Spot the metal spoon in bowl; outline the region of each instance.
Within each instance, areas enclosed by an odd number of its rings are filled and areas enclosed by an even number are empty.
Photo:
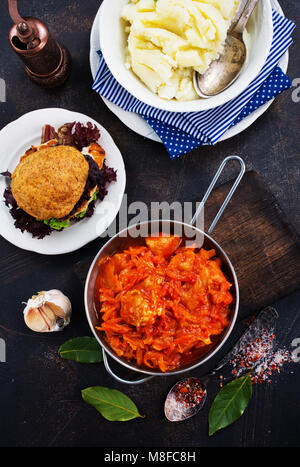
[[[243,39],[243,33],[250,17],[259,0],[246,0],[245,6],[237,22],[234,23],[228,33],[224,47],[224,51],[218,59],[212,62],[207,71],[203,75],[195,71],[193,78],[195,91],[201,98],[209,98],[217,95],[230,86],[239,76],[246,61],[247,55],[247,49]]]
[[[257,338],[266,330],[272,327],[278,318],[278,313],[273,307],[268,307],[262,310],[254,321],[250,325],[237,342],[232,349],[217,365],[214,370],[204,377],[200,379],[191,377],[183,379],[175,384],[169,392],[166,398],[164,410],[166,418],[172,422],[182,421],[192,417],[198,413],[203,407],[206,401],[207,395],[207,385],[209,381],[237,355],[249,346],[253,339]],[[255,366],[259,365],[264,356],[256,362]],[[245,368],[245,372],[250,370]],[[227,381],[223,380],[223,383]],[[229,379],[232,380],[231,376]]]

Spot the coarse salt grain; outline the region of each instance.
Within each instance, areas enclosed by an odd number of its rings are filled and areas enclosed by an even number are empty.
[[[251,377],[253,384],[267,382],[271,383],[274,373],[279,373],[284,364],[292,361],[292,354],[287,350],[278,348],[278,344],[273,329],[267,330],[261,331],[245,346],[243,346],[231,361],[231,364],[233,368],[232,373],[235,377],[239,377],[244,373],[246,369],[252,370]]]

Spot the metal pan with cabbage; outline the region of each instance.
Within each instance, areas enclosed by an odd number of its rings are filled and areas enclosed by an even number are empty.
[[[140,384],[155,376],[169,376],[189,371],[205,363],[217,353],[231,334],[238,314],[239,304],[239,290],[237,277],[234,268],[224,249],[210,236],[243,177],[246,168],[243,160],[237,156],[231,156],[226,158],[220,166],[190,224],[168,219],[146,221],[136,225],[132,225],[118,233],[101,248],[90,267],[85,286],[85,305],[87,317],[91,330],[102,347],[104,364],[109,374],[119,382],[127,384]],[[196,221],[206,203],[224,168],[229,161],[237,161],[240,166],[240,172],[217,215],[206,233],[195,226]],[[149,376],[134,380],[122,378],[110,367],[107,354],[124,367]],[[148,234],[138,236],[138,231]]]

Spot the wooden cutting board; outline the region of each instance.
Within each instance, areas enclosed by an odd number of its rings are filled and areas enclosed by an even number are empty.
[[[284,214],[272,193],[268,188],[261,177],[255,172],[251,171],[246,173],[239,187],[215,229],[212,236],[223,248],[228,255],[236,271],[239,283],[241,298],[240,311],[243,317],[248,313],[259,310],[300,288],[300,239],[297,233]],[[206,231],[209,226],[227,194],[232,184],[230,182],[221,186],[213,192],[205,209]]]
[[[228,255],[236,271],[239,283],[241,297],[240,318],[247,317],[251,312],[256,312],[300,288],[300,239],[297,233],[285,216],[272,193],[256,172],[251,171],[246,173],[234,196],[230,202],[212,235]],[[232,182],[228,182],[213,191],[205,207],[206,232],[230,189]],[[84,283],[92,258],[81,261],[75,265],[75,271],[80,280]]]

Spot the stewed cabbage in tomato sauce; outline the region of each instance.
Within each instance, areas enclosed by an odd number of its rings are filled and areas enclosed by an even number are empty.
[[[99,264],[99,272],[96,284],[95,295],[98,305],[100,324],[97,329],[104,332],[106,341],[118,356],[134,362],[141,367],[146,367],[164,372],[176,369],[196,359],[199,354],[211,346],[215,337],[221,335],[229,323],[233,298],[230,290],[232,286],[221,269],[222,264],[215,251],[182,246],[180,236],[159,236],[145,238],[145,245],[133,246],[122,252],[103,258]]]

